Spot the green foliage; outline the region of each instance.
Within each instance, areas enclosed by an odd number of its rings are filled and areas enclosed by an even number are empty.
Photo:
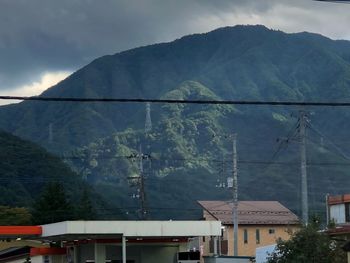
[[[74,219],[74,208],[70,203],[67,197],[64,189],[62,184],[58,183],[49,183],[44,189],[40,197],[34,205],[33,216],[33,220],[35,224],[44,224],[63,221],[70,220]]]
[[[84,187],[83,191],[82,192],[81,197],[77,205],[75,211],[76,209],[76,219],[81,220],[92,220],[96,218],[96,213],[91,198],[91,193],[89,193],[89,191],[87,187]]]
[[[300,194],[299,179],[298,152],[291,139],[287,150],[283,147],[274,160],[280,164],[269,164],[276,149],[276,138],[287,135],[296,122],[296,109],[288,107],[259,107],[210,105],[152,104],[152,133],[144,134],[145,109],[143,104],[85,103],[40,103],[27,101],[19,104],[0,107],[0,127],[12,133],[39,143],[52,152],[61,154],[65,151],[67,161],[81,177],[85,178],[113,204],[120,206],[138,206],[138,202],[130,200],[129,185],[126,177],[138,174],[136,158],[125,158],[137,152],[141,143],[144,152],[152,155],[148,191],[150,205],[159,207],[172,206],[175,195],[177,208],[181,207],[181,203],[190,204],[193,210],[196,199],[231,199],[229,192],[215,188],[216,181],[227,177],[231,169],[227,163],[231,149],[230,143],[219,135],[236,132],[238,137],[240,199],[278,200],[296,212],[300,211],[298,198]],[[187,36],[170,43],[139,48],[100,58],[94,61],[57,85],[44,92],[43,96],[62,97],[131,98],[152,98],[217,100],[344,101],[350,99],[350,44],[346,41],[334,41],[318,35],[306,33],[287,34],[260,26],[237,26],[218,29],[210,33]],[[21,148],[18,144],[11,146],[5,138],[0,145],[6,145],[0,152],[3,161],[0,172],[6,182],[0,189],[3,194],[0,198],[0,204],[30,206],[41,188],[47,181],[63,181],[67,192],[79,198],[74,190],[81,182],[56,159],[44,153]],[[310,184],[310,210],[323,209],[324,193],[336,194],[348,191],[350,184],[347,166],[312,166],[307,167]],[[346,150],[350,122],[344,121],[350,117],[349,109],[331,109],[313,108],[312,123]],[[320,138],[308,133],[308,162],[345,162],[329,145],[321,145]],[[218,162],[224,157],[226,161],[225,173],[219,173],[223,165]],[[48,127],[52,127],[52,140],[49,139]],[[25,185],[21,180],[32,182]],[[200,211],[193,217],[200,217]],[[178,215],[186,214],[181,210]]]
[[[22,207],[18,207],[0,206],[0,225],[30,225],[32,217],[31,214],[27,208]]]
[[[312,222],[306,226],[304,226],[298,231],[293,234],[290,240],[285,241],[279,240],[276,249],[269,258],[268,263],[346,263],[346,253],[341,248],[341,244],[337,241],[333,240],[326,234],[319,229],[319,223],[315,222]]]
[[[24,140],[4,132],[0,132],[0,157],[1,161],[0,170],[0,178],[2,183],[0,189],[2,193],[0,197],[0,205],[21,206],[30,207],[38,196],[45,184],[51,181],[58,181],[64,184],[68,192],[74,194],[73,190],[74,186],[78,186],[84,184],[79,176],[73,172],[67,165],[63,163],[61,159],[48,152],[44,149],[33,143]]]

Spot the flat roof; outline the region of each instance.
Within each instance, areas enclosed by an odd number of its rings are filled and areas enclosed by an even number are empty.
[[[42,233],[41,238],[45,239],[58,238],[64,238],[69,237],[78,239],[90,236],[96,238],[115,237],[117,238],[122,236],[129,237],[181,237],[204,236],[217,236],[221,235],[221,221],[65,221],[63,222],[42,225]]]

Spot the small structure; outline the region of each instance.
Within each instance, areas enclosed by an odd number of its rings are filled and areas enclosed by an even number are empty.
[[[58,263],[151,263],[157,262],[166,263],[182,262],[181,263],[200,263],[200,247],[189,247],[189,242],[193,237],[218,236],[221,234],[221,222],[215,221],[106,221],[66,221],[36,227],[40,229],[34,236],[28,236],[28,239],[35,239],[49,244],[57,250],[48,250],[44,253],[45,248],[38,248],[29,253],[31,262]],[[33,261],[35,256],[44,256],[44,258]],[[1,233],[1,226],[0,229],[0,235],[5,236],[9,235],[5,233]],[[17,235],[21,235],[19,230]],[[186,259],[182,259],[185,255]],[[185,254],[179,252],[186,252]]]
[[[263,246],[271,245],[275,244],[277,239],[281,239],[286,240],[290,238],[291,233],[300,228],[300,222],[297,216],[277,201],[240,201],[238,207],[238,256],[244,256],[255,257],[256,248]],[[223,226],[222,230],[222,234],[217,243],[214,237],[204,243],[204,247],[205,255],[217,254],[222,255],[233,256],[233,233],[232,202],[224,201],[197,201],[203,208],[203,215],[206,220],[217,220],[221,221]],[[214,245],[215,243],[219,245]]]
[[[215,256],[217,257],[211,256],[204,256],[204,263],[251,263],[255,262],[254,257],[240,256],[235,257],[231,256]]]
[[[266,263],[268,260],[269,255],[271,255],[276,248],[276,244],[272,245],[260,247],[257,248],[256,251],[255,263]]]

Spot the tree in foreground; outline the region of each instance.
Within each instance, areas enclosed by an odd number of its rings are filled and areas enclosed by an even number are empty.
[[[39,224],[44,224],[74,219],[74,210],[68,201],[65,191],[61,183],[50,183],[44,188],[43,192],[39,198],[34,205],[33,215],[33,219],[34,223]]]
[[[298,231],[292,234],[291,239],[284,241],[280,240],[277,242],[277,246],[274,252],[269,257],[268,263],[341,263],[346,262],[346,254],[341,247],[342,244],[338,241],[332,240],[326,233],[319,231],[319,223],[316,221],[304,226]]]

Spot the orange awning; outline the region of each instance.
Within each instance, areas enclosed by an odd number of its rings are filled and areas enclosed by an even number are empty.
[[[40,226],[0,226],[0,236],[22,236],[41,235],[42,233],[42,227]]]

